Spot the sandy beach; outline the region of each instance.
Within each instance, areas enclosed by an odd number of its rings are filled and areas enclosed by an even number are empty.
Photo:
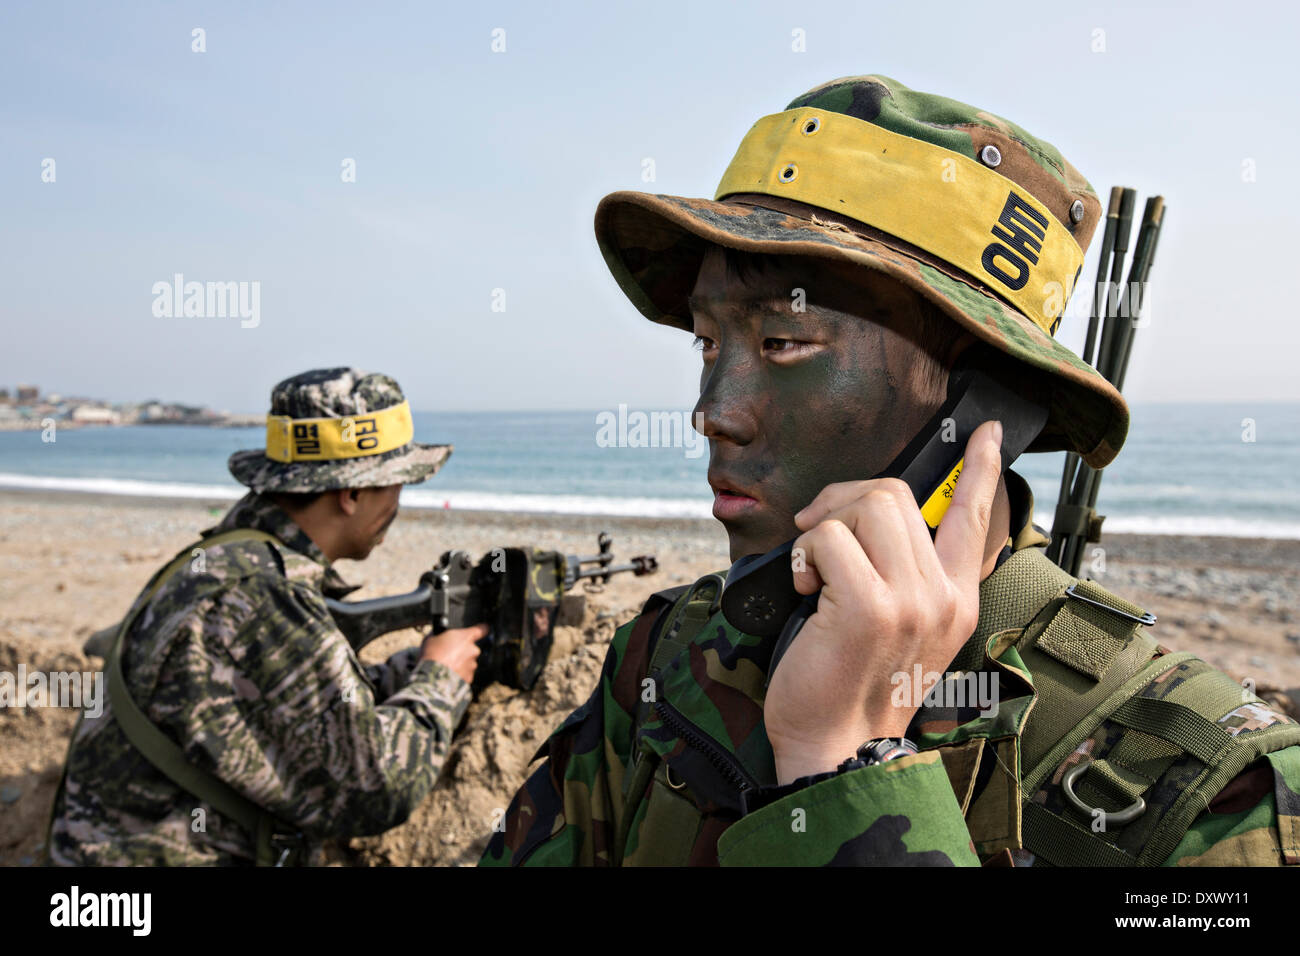
[[[598,531],[611,532],[616,555],[656,554],[662,570],[653,578],[622,577],[588,598],[582,626],[560,629],[552,659],[535,690],[525,694],[496,685],[474,704],[439,785],[407,824],[379,837],[352,840],[331,855],[331,861],[359,865],[472,864],[480,855],[494,818],[526,775],[528,760],[552,727],[583,700],[593,686],[614,628],[634,614],[649,593],[728,566],[725,533],[713,521],[406,510],[383,544],[365,564],[340,561],[339,570],[351,583],[365,583],[357,599],[410,590],[444,550],[455,547],[480,554],[498,545],[526,544],[592,554]],[[220,518],[229,502],[0,491],[0,671],[95,671],[100,663],[79,650],[87,635],[116,621],[158,566]],[[1238,678],[1300,694],[1300,541],[1207,537],[1108,535],[1102,543],[1104,562],[1086,561],[1084,574],[1160,616],[1152,634],[1166,647],[1193,652]],[[0,865],[28,865],[38,859],[46,817],[76,713],[70,709],[0,709]],[[374,642],[361,656],[375,662],[418,638],[404,631]]]

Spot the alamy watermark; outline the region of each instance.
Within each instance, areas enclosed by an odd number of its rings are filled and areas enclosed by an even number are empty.
[[[703,455],[707,447],[707,438],[702,434],[703,414],[697,412],[693,426],[690,413],[683,411],[629,411],[627,404],[619,404],[617,412],[601,411],[596,416],[596,443],[598,447],[665,448],[683,448],[686,459],[697,459]]]
[[[988,671],[969,671],[962,674],[942,674],[936,671],[924,672],[921,664],[916,663],[911,673],[900,671],[891,675],[891,684],[895,686],[891,694],[891,705],[914,710],[923,707],[973,707],[978,709],[981,717],[995,717],[999,707],[999,683],[997,675]]]
[[[35,670],[29,672],[24,664],[18,664],[17,674],[0,670],[0,707],[18,708],[53,707],[83,709],[86,717],[97,718],[103,713],[103,671],[85,672],[69,671],[47,672]]]
[[[186,281],[182,273],[176,273],[171,282],[163,281],[155,282],[151,290],[154,297],[152,313],[157,318],[241,318],[241,328],[256,328],[260,323],[260,281]]]
[[[130,927],[134,936],[148,936],[151,931],[151,913],[152,897],[150,892],[82,892],[79,886],[74,884],[67,893],[57,893],[51,896],[50,925],[54,927]]]
[[[1042,285],[1042,309],[1045,316],[1052,320],[1090,320],[1095,304],[1101,318],[1129,318],[1134,328],[1147,327],[1152,321],[1155,307],[1151,295],[1150,282],[1103,282],[1093,285],[1079,284],[1067,299],[1065,287],[1061,283],[1053,281]]]

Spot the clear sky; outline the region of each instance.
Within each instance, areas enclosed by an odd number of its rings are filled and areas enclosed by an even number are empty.
[[[621,295],[598,254],[590,222],[599,197],[620,188],[709,197],[748,126],[813,86],[839,76],[874,72],[992,110],[1056,144],[1104,197],[1114,183],[1165,195],[1170,210],[1153,276],[1148,326],[1139,333],[1126,391],[1135,400],[1300,400],[1300,329],[1288,283],[1295,274],[1300,129],[1296,123],[1298,17],[1293,4],[718,2],[398,4],[386,3],[5,3],[0,13],[0,386],[32,381],[49,390],[123,400],[157,397],[258,413],[276,379],[311,366],[349,364],[393,374],[419,409],[690,407],[697,387],[698,359],[686,334],[648,324]],[[260,322],[155,317],[153,285],[178,273],[193,281],[260,281]],[[1078,349],[1085,323],[1071,318],[1060,338]],[[656,182],[642,183],[643,159],[654,159]],[[203,28],[206,52],[193,52],[193,28]],[[505,312],[493,312],[493,289],[505,290]],[[504,29],[505,52],[491,51],[495,28]],[[355,183],[341,179],[345,159],[355,160]],[[805,31],[806,51],[791,49],[794,30]],[[54,182],[42,182],[45,159],[54,159]]]

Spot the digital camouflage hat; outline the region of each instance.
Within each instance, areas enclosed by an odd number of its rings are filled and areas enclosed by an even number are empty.
[[[236,452],[229,460],[229,469],[237,480],[258,492],[298,493],[418,483],[435,474],[451,453],[452,446],[414,443],[411,411],[397,382],[386,375],[345,368],[311,370],[280,382],[273,388],[265,448]]]
[[[1115,457],[1128,431],[1129,411],[1122,397],[1100,374],[1053,339],[1102,209],[1089,183],[1051,145],[998,116],[947,98],[916,92],[885,76],[860,76],[831,81],[797,98],[782,112],[760,119],[747,134],[712,200],[623,191],[607,195],[598,206],[594,223],[602,255],[625,294],[650,320],[692,330],[687,299],[710,243],[749,252],[807,256],[845,261],[888,274],[933,303],[971,334],[1050,378],[1052,395],[1048,423],[1029,451],[1076,450],[1091,466],[1101,468]]]

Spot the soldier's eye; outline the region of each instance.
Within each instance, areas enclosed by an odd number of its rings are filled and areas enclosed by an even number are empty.
[[[692,348],[702,351],[707,351],[715,346],[712,340],[702,336],[696,335],[693,340],[692,344]]]
[[[763,343],[763,350],[766,352],[779,354],[784,356],[793,357],[806,353],[814,349],[814,345],[808,342],[779,338],[766,338]]]

